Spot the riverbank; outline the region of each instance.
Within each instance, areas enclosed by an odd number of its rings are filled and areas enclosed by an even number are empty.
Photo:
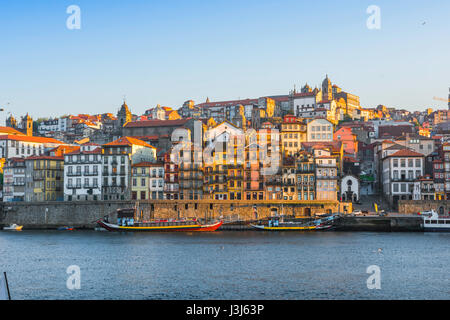
[[[341,218],[336,222],[334,230],[337,231],[361,231],[384,232],[423,232],[422,223],[422,218],[413,216],[409,217],[390,217],[368,216],[357,217],[347,216]],[[24,224],[24,230],[56,230],[58,227],[69,226],[79,230],[93,230],[99,227],[95,223],[91,225],[76,226],[69,224],[56,225],[34,224]],[[255,221],[237,221],[239,222],[225,223],[217,231],[259,231],[248,225],[251,223],[255,223]],[[0,227],[7,226],[0,224]]]
[[[311,215],[320,214],[320,210],[328,210],[325,205],[313,202],[262,202],[254,203],[245,201],[232,203],[224,202],[202,202],[189,201],[177,202],[163,201],[134,203],[134,201],[109,201],[107,202],[76,202],[18,203],[4,203],[0,211],[0,227],[7,226],[14,223],[23,226],[25,230],[35,229],[42,230],[50,230],[65,226],[69,226],[79,229],[95,229],[97,220],[108,216],[110,221],[117,221],[117,209],[138,207],[136,211],[142,220],[161,219],[194,218],[201,221],[208,220],[224,220],[224,225],[218,230],[227,231],[239,231],[254,230],[248,225],[258,219],[266,219],[271,216],[276,215],[295,216],[301,218],[305,208],[316,206],[315,212],[311,212]],[[385,232],[408,231],[423,231],[421,226],[422,218],[416,215],[392,216],[345,216],[336,223],[336,231],[380,231]],[[328,208],[336,208],[335,204],[330,203]]]

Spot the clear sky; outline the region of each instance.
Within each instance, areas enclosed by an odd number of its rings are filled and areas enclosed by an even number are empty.
[[[8,110],[18,117],[28,112],[34,117],[51,117],[64,114],[117,112],[125,94],[132,113],[141,114],[148,108],[160,104],[177,108],[191,98],[197,103],[204,102],[208,96],[211,101],[285,94],[296,85],[298,89],[306,82],[312,86],[319,85],[327,73],[333,82],[345,90],[360,96],[362,106],[374,107],[379,104],[416,111],[425,107],[446,108],[446,102],[433,101],[433,96],[447,98],[450,81],[450,1],[363,1],[242,0],[210,1],[142,1],[94,0],[46,1],[0,0],[0,106],[9,102]],[[81,30],[68,30],[66,8],[73,3],[81,8]],[[381,8],[381,30],[370,30],[365,26],[369,15],[365,11],[370,4]],[[0,117],[2,123],[5,118],[4,112]]]

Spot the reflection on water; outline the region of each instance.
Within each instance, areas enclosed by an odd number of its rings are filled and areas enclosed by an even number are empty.
[[[88,231],[34,231],[12,232],[1,231],[0,236],[0,271],[7,271],[12,297],[16,299],[450,299],[450,278],[448,274],[450,263],[450,233],[353,233],[334,232],[298,233],[230,232],[200,233],[115,233]],[[81,290],[69,290],[66,286],[66,268],[71,265],[79,265],[81,270]],[[378,265],[381,269],[381,290],[367,290],[366,280],[370,276],[366,272],[368,265]]]

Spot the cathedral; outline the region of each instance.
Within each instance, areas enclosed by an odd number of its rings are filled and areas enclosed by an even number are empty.
[[[327,74],[325,78],[322,82],[321,89],[317,88],[312,89],[307,83],[301,88],[300,92],[296,92],[296,89],[290,92],[290,108],[296,116],[307,117],[314,115],[318,111],[327,112],[327,118],[333,121],[341,120],[346,116],[353,118],[359,118],[360,102],[358,96],[342,91],[342,89],[336,85],[333,85]]]
[[[21,120],[18,124],[16,119],[11,115],[6,119],[6,126],[9,127],[13,128],[20,131],[26,135],[28,136],[32,136],[33,134],[33,121],[27,112],[27,114],[23,117],[21,117]]]

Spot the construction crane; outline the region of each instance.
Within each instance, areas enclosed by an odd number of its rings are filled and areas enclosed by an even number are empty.
[[[437,97],[433,97],[433,100],[441,101],[445,102],[449,102],[450,104],[450,99],[441,98]]]

